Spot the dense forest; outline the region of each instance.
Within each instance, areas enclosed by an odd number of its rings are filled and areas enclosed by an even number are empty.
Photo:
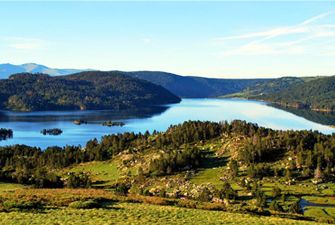
[[[301,84],[305,82],[305,78],[291,77],[280,77],[282,78],[272,79],[266,80],[265,82],[257,83],[254,85],[250,85],[240,92],[233,93],[229,95],[224,96],[226,97],[235,97],[252,98],[256,98],[268,94],[280,92],[292,86],[292,85]]]
[[[253,85],[246,88],[243,91],[224,96],[227,97],[239,97],[253,99],[264,100],[285,107],[304,109],[310,109],[316,111],[322,111],[329,112],[335,110],[335,75],[330,77],[304,77],[300,78],[294,77],[284,77]]]
[[[280,91],[267,94],[260,96],[261,99],[277,103],[284,106],[290,106],[298,108],[308,108],[317,111],[335,111],[335,101],[334,103],[335,95],[335,75],[330,77],[324,77],[312,80],[307,82],[294,84],[285,89]]]
[[[126,76],[118,72],[107,72],[91,71],[89,72],[83,72],[72,75],[53,77],[43,74],[27,74],[25,73],[12,75],[7,80],[0,80],[0,104],[2,109],[21,111],[65,110],[108,109],[119,109],[161,104],[176,103],[180,101],[180,98],[174,95],[165,89],[159,86],[146,81]]]

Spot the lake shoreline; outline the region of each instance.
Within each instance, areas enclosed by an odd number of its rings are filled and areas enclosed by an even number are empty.
[[[95,138],[99,141],[102,136],[112,134],[128,132],[141,133],[148,131],[165,131],[170,125],[177,124],[190,120],[213,121],[213,122],[230,121],[237,119],[246,121],[256,123],[260,126],[271,128],[277,130],[318,130],[323,133],[328,134],[335,132],[334,128],[332,127],[309,121],[300,116],[295,115],[289,112],[279,109],[260,101],[252,100],[209,98],[204,99],[183,99],[181,103],[173,104],[152,108],[142,109],[138,109],[134,111],[110,111],[106,110],[90,111],[39,112],[23,113],[18,113],[8,112],[5,116],[0,118],[0,127],[13,129],[15,136],[11,139],[0,142],[0,146],[20,144],[45,148],[56,144],[60,146],[73,145],[80,145],[85,146],[87,141]],[[62,129],[63,133],[59,136],[47,135],[41,135],[40,131],[44,129],[51,129],[56,127]],[[125,126],[101,126],[104,121],[122,121]],[[73,123],[74,120],[80,120],[89,122],[79,126]]]

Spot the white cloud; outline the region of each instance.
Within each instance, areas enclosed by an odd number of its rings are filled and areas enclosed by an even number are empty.
[[[328,16],[335,14],[335,10],[333,10],[310,18],[300,23],[295,25],[273,28],[268,30],[243,34],[231,36],[222,37],[214,39],[214,43],[219,46],[226,48],[220,55],[222,56],[241,55],[270,55],[285,54],[289,55],[294,54],[302,54],[315,51],[322,55],[324,51],[328,51],[326,44],[324,47],[320,48],[321,39],[326,40],[326,39],[335,41],[331,38],[335,37],[335,24],[322,24],[316,23]]]
[[[245,34],[233,36],[231,36],[213,39],[216,41],[236,40],[250,39],[255,38],[260,38],[260,37],[268,39],[272,37],[280,36],[283,35],[296,34],[303,33],[307,33],[308,31],[306,28],[302,27],[279,27],[281,28],[276,28],[265,31]]]

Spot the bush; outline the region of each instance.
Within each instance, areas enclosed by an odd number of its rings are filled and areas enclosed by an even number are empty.
[[[79,173],[71,172],[70,172],[68,176],[67,183],[67,187],[72,188],[87,188],[91,186],[91,180],[88,174],[83,172],[77,172]]]
[[[131,187],[131,185],[127,183],[118,183],[117,185],[116,183],[115,192],[116,194],[123,195],[127,195],[129,190]]]
[[[76,201],[69,204],[70,209],[71,208],[80,209],[87,209],[100,208],[103,206],[100,203],[95,200],[88,200],[86,201]]]
[[[289,210],[290,213],[294,213],[301,214],[303,213],[302,207],[301,209],[299,202],[301,200],[299,200],[290,205]]]
[[[222,199],[228,199],[235,200],[237,197],[237,192],[234,190],[233,189],[229,183],[225,182],[223,185],[223,187],[220,191],[219,189],[219,197]]]
[[[211,191],[207,188],[203,188],[205,189],[202,189],[198,197],[198,200],[203,202],[207,202],[212,200],[213,197]]]
[[[190,208],[197,208],[197,206],[199,203],[193,200],[183,199],[181,200],[179,200],[177,204],[177,206],[181,207]]]
[[[27,210],[42,209],[44,205],[41,200],[37,199],[19,199],[15,200],[6,200],[2,202],[2,208],[7,211],[18,210],[20,211]]]
[[[278,187],[273,187],[272,192],[272,197],[275,198],[276,198],[280,197],[281,193],[281,189]]]
[[[274,211],[283,212],[283,208],[282,207],[278,202],[279,201],[274,200],[270,203],[269,208],[269,209]]]

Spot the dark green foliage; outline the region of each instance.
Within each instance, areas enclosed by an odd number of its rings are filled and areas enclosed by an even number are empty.
[[[279,187],[275,186],[274,188],[273,186],[272,192],[272,196],[274,199],[280,197],[281,195],[281,189]]]
[[[238,162],[235,160],[231,160],[229,163],[229,169],[230,175],[232,178],[236,178],[238,175]]]
[[[284,211],[282,206],[280,205],[278,201],[274,200],[270,203],[269,208],[269,209],[275,211],[282,212]]]
[[[211,201],[212,197],[212,195],[211,191],[207,188],[206,187],[202,189],[200,194],[198,198],[199,202],[200,201],[206,202]]]
[[[289,212],[294,213],[300,214],[304,212],[303,211],[299,203],[299,201],[296,201],[290,205],[289,208]]]
[[[266,164],[258,163],[260,164],[253,165],[253,164],[248,167],[247,173],[250,178],[257,178],[262,179],[264,177],[269,176],[273,176],[274,174],[273,170],[272,169],[269,165],[264,165]]]
[[[44,204],[40,199],[30,198],[28,199],[17,199],[0,201],[0,206],[6,211],[19,211],[34,210],[43,209],[44,205]]]
[[[6,140],[6,139],[14,137],[13,136],[13,131],[10,129],[1,128],[0,131],[0,141],[2,140]]]
[[[265,193],[261,190],[261,185],[260,187],[259,183],[255,182],[252,187],[252,193],[256,200],[257,206],[261,207],[262,208],[266,206],[266,197]]]
[[[303,78],[293,77],[280,77],[282,78],[268,80],[265,82],[256,83],[255,85],[252,85],[245,89],[242,93],[246,95],[247,97],[252,98],[260,98],[264,95],[281,92],[282,91],[294,85],[301,84],[305,82]]]
[[[64,132],[60,129],[56,128],[52,129],[44,129],[40,132],[44,135],[59,135],[63,133]]]
[[[11,110],[22,111],[64,110],[75,109],[81,110],[92,109],[121,109],[149,105],[175,103],[179,102],[180,99],[168,91],[161,87],[143,80],[132,78],[124,75],[120,72],[107,72],[91,71],[65,76],[53,77],[43,74],[29,74],[27,73],[12,75],[9,79],[0,81],[0,106]]]
[[[70,172],[66,181],[66,186],[70,188],[87,188],[91,186],[91,181],[90,177],[87,173],[81,172],[77,173],[73,172]]]
[[[99,202],[93,199],[93,200],[80,201],[76,201],[69,204],[70,209],[71,208],[80,209],[86,209],[101,208],[102,206]]]
[[[223,185],[222,189],[220,190],[219,191],[219,197],[222,199],[228,199],[235,200],[237,197],[237,193],[231,186],[228,182],[225,182]]]
[[[309,108],[318,110],[333,111],[335,110],[335,101],[334,103],[335,95],[335,75],[330,77],[323,77],[306,82],[294,84],[283,90],[276,92],[263,95],[259,97],[259,98],[280,104],[280,105],[298,108]]]
[[[152,175],[162,175],[171,174],[176,171],[180,171],[184,169],[189,169],[193,167],[195,167],[199,165],[203,154],[202,153],[199,149],[194,147],[195,148],[189,148],[177,150],[174,150],[160,154],[158,158],[151,160],[149,167],[149,170]]]
[[[131,185],[129,183],[125,182],[120,182],[122,183],[117,183],[115,189],[114,188],[115,192],[116,193],[120,195],[127,195],[129,190],[131,187]],[[145,194],[147,193],[143,192],[144,195],[147,195]]]

